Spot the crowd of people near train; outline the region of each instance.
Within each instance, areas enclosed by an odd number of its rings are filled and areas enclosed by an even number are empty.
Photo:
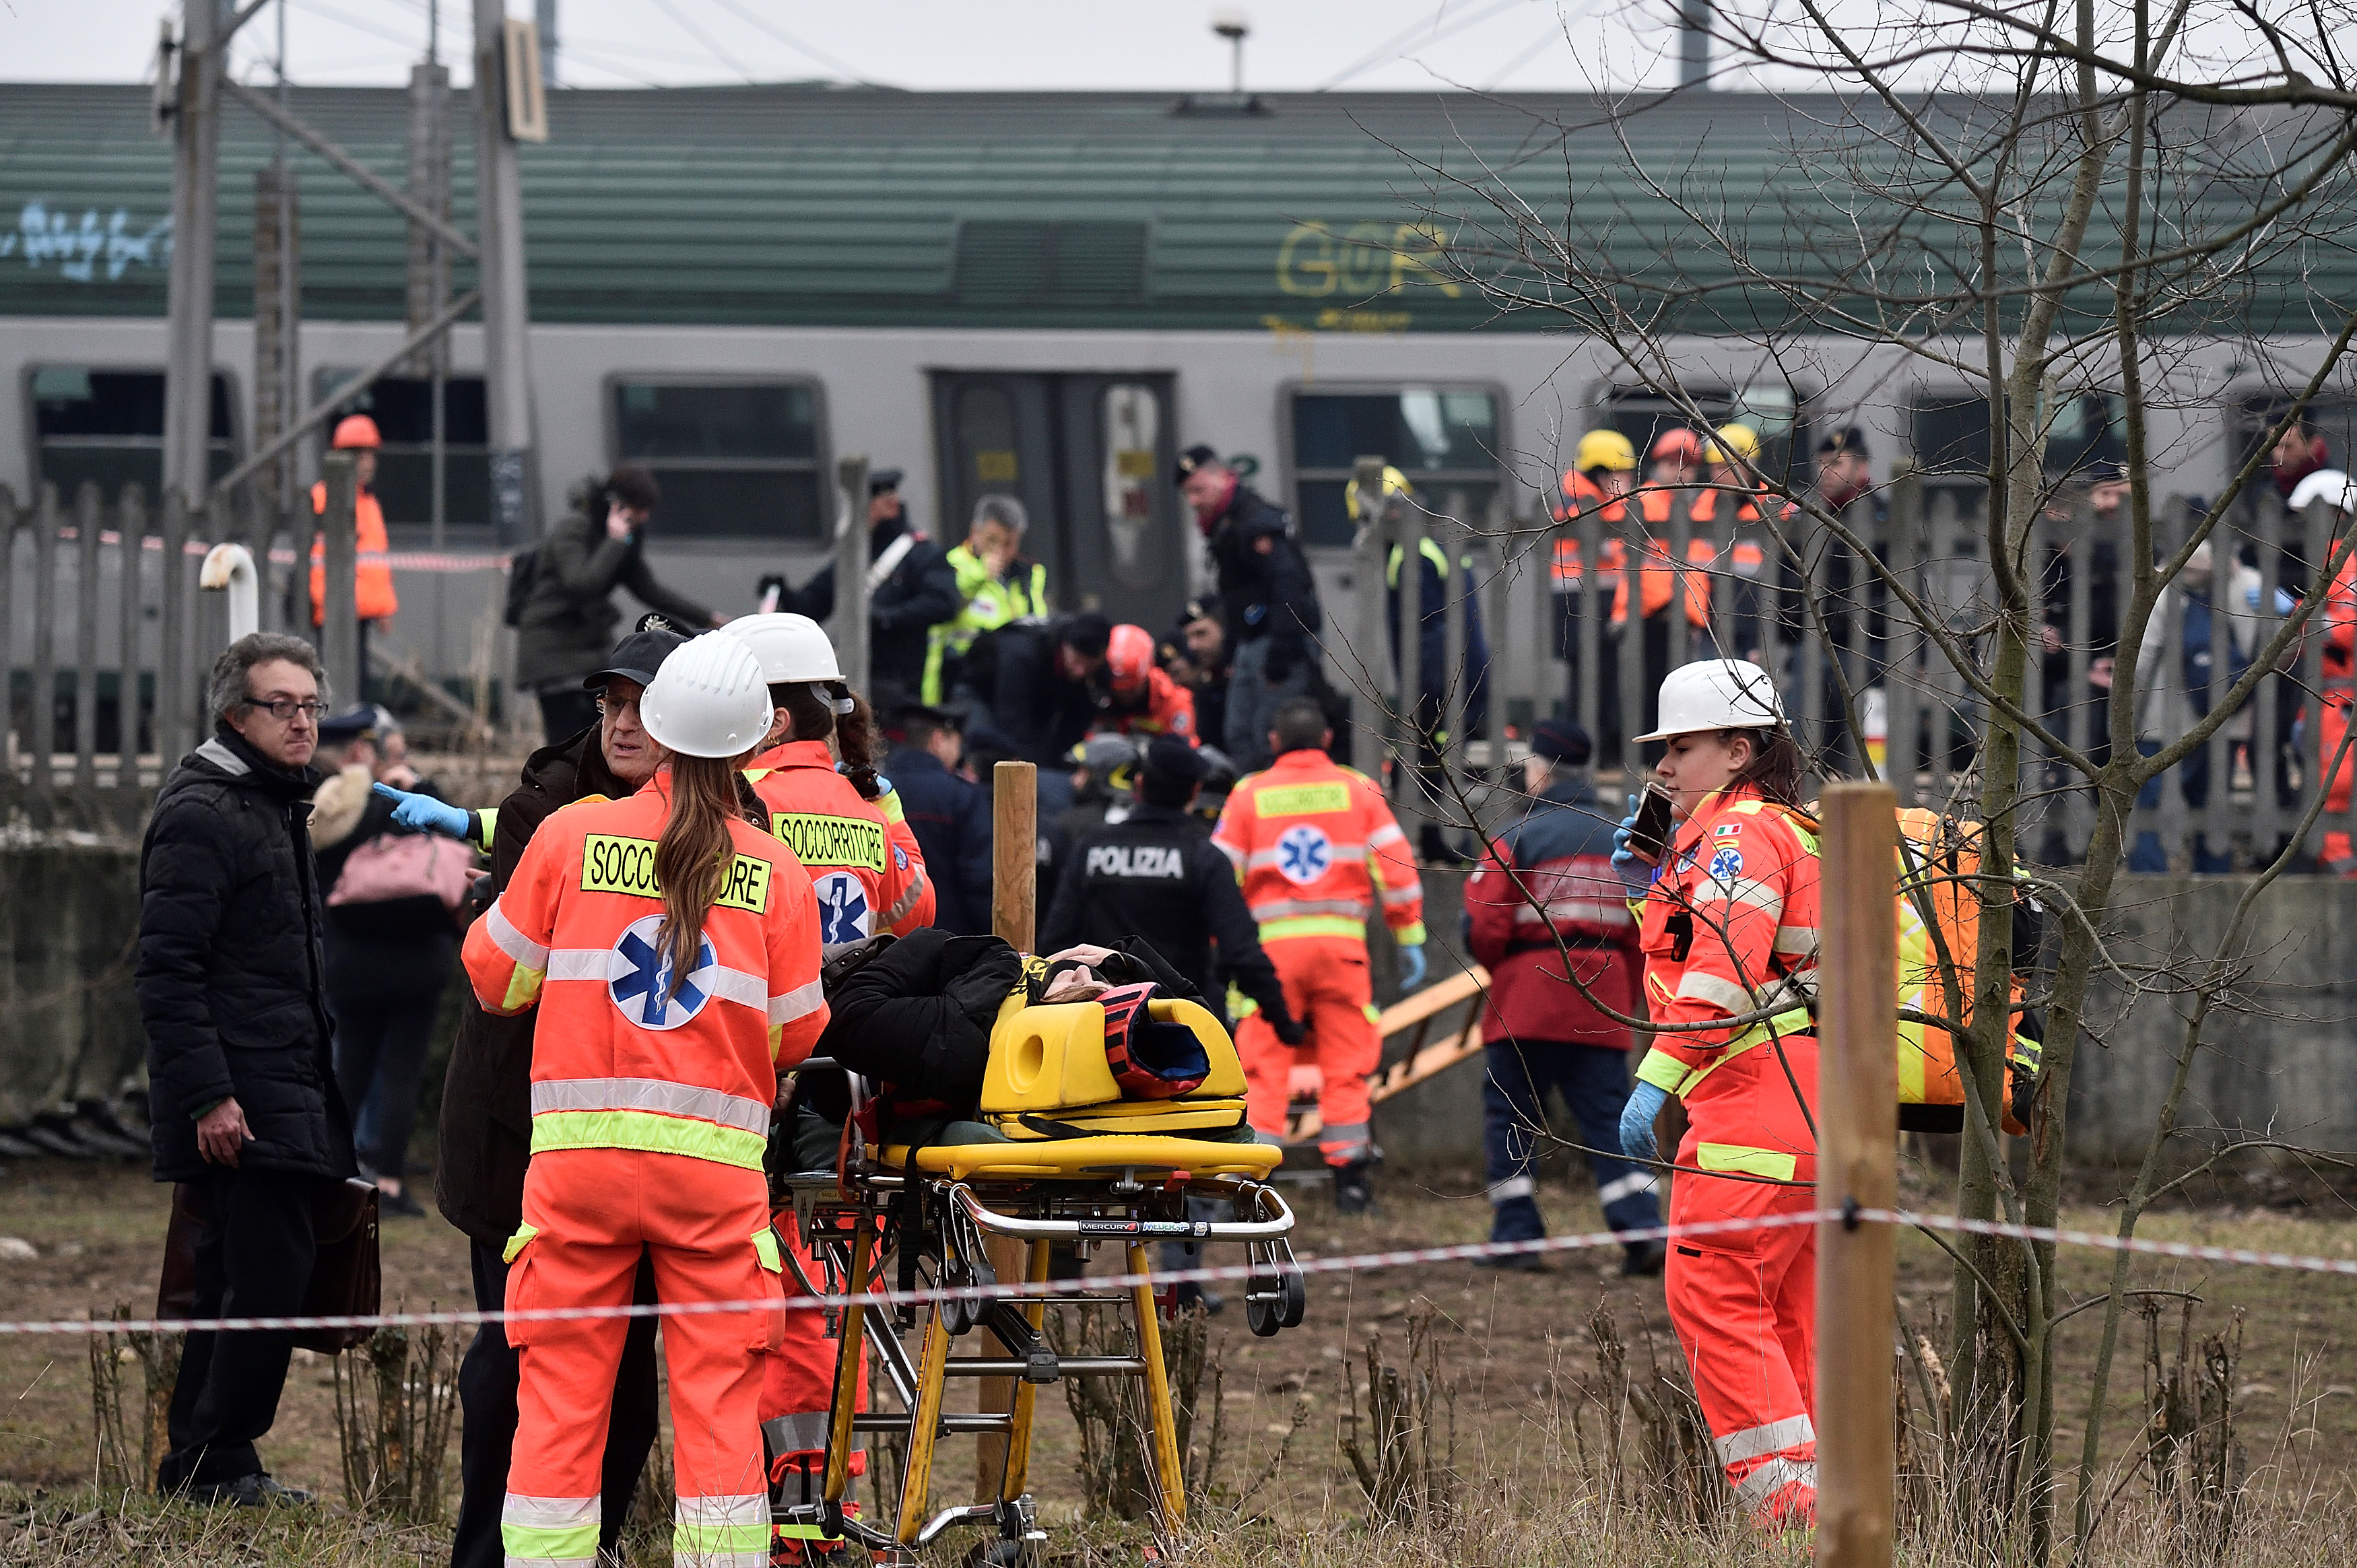
[[[640,553],[661,498],[651,476],[624,467],[581,489],[521,586],[520,669],[548,732],[496,807],[446,802],[413,768],[393,715],[366,703],[337,710],[308,641],[257,632],[220,657],[207,695],[215,727],[163,786],[144,845],[137,993],[148,1033],[156,1177],[179,1185],[197,1318],[292,1314],[305,1302],[322,1189],[363,1181],[390,1214],[422,1213],[407,1165],[421,1072],[446,980],[465,976],[436,1144],[435,1204],[466,1235],[483,1309],[759,1299],[816,1274],[791,1223],[773,1224],[763,1171],[832,1165],[845,1107],[779,1090],[813,1053],[865,1075],[920,1142],[967,1137],[991,1027],[1025,970],[992,929],[991,764],[1038,766],[1039,950],[1064,968],[1145,976],[1232,1026],[1249,1088],[1236,1138],[1282,1141],[1308,1096],[1339,1214],[1375,1204],[1371,1079],[1381,1058],[1370,932],[1384,927],[1404,992],[1426,980],[1423,856],[1377,779],[1336,761],[1338,706],[1319,659],[1323,611],[1289,518],[1205,446],[1189,449],[1172,477],[1196,517],[1217,589],[1156,629],[1060,607],[1012,498],[990,497],[946,549],[912,525],[889,470],[872,478],[868,583],[877,654],[864,690],[849,682],[820,622],[839,589],[832,575],[773,585],[777,609],[729,619],[664,589]],[[1530,725],[1520,807],[1471,851],[1461,936],[1488,973],[1481,1018],[1492,1239],[1544,1236],[1534,1171],[1558,1094],[1616,1230],[1658,1224],[1657,1171],[1675,1167],[1672,1221],[1739,1219],[1806,1204],[1813,1162],[1816,841],[1778,679],[1758,664],[1690,643],[1691,661],[1649,673],[1644,734],[1671,818],[1648,853],[1641,811],[1597,801],[1591,734],[1560,715]],[[590,1563],[614,1544],[657,1423],[651,1319],[486,1324],[461,1369],[463,1495],[454,1561]],[[1790,1228],[1676,1243],[1628,1240],[1625,1272],[1665,1275],[1671,1311],[1731,1487],[1765,1526],[1813,1519],[1811,1231]],[[767,1492],[815,1463],[831,1410],[834,1359],[818,1313],[777,1313],[750,1340],[740,1318],[690,1316],[666,1324],[682,1551],[713,1562],[800,1561],[808,1543],[772,1536]],[[159,1484],[209,1503],[300,1502],[261,1463],[291,1348],[281,1333],[196,1333],[183,1357]],[[1613,560],[1617,618],[1691,613],[1695,584],[1647,534],[1636,569]],[[1584,439],[1563,506],[1652,506],[1626,440]],[[1445,669],[1450,561],[1429,550],[1417,659]],[[1744,466],[1736,427],[1655,442],[1654,461]],[[1821,455],[1817,482],[1869,490],[1863,437],[1838,432]],[[616,585],[652,607],[625,631]],[[1431,724],[1395,777],[1430,766]]]

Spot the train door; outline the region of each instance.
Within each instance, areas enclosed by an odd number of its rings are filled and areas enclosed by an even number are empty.
[[[1187,588],[1187,550],[1178,496],[1168,479],[1176,460],[1173,379],[1169,374],[936,372],[933,392],[944,540],[957,540],[980,495],[1007,492],[1022,501],[1031,519],[1025,552],[1048,565],[1051,597],[1058,609],[1092,608],[1159,633],[1184,603]]]

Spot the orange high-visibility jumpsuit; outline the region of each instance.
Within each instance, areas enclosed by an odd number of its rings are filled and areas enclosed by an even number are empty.
[[[532,1073],[533,1145],[519,1231],[509,1246],[508,1309],[627,1305],[642,1252],[650,1256],[662,1302],[773,1300],[780,1311],[673,1316],[664,1326],[677,1482],[674,1552],[683,1560],[736,1568],[765,1566],[771,1536],[757,1414],[762,1357],[776,1345],[784,1314],[762,1166],[780,1067],[803,1060],[825,1026],[816,915],[805,871],[786,846],[739,820],[728,823],[734,853],[721,896],[706,915],[697,966],[676,977],[660,944],[664,912],[652,865],[671,800],[668,770],[628,800],[568,805],[542,824],[496,905],[468,930],[462,955],[475,993],[487,1010],[505,1016],[539,1005]],[[520,1355],[519,1421],[501,1521],[509,1561],[595,1568],[600,1515],[600,1474],[612,1383],[627,1325],[619,1318],[510,1322],[506,1334]]]
[[[1320,1150],[1328,1165],[1342,1168],[1366,1160],[1372,1149],[1367,1079],[1381,1060],[1365,940],[1366,918],[1377,902],[1396,940],[1405,947],[1425,941],[1420,881],[1405,837],[1375,783],[1315,748],[1279,756],[1269,769],[1241,779],[1226,803],[1212,840],[1237,868],[1244,897],[1295,1017],[1304,1022],[1309,1037],[1297,1053],[1255,1010],[1241,1021],[1236,1037],[1247,1080],[1247,1121],[1260,1133],[1281,1136],[1286,1128],[1291,1073],[1297,1057],[1314,1062],[1320,1075]]]
[[[1106,714],[1120,734],[1148,737],[1162,734],[1175,735],[1195,746],[1201,744],[1196,731],[1194,693],[1158,668],[1149,669],[1143,693],[1114,693],[1113,704]]]
[[[809,873],[816,897],[823,949],[860,940],[883,929],[899,936],[931,923],[937,897],[894,791],[870,802],[838,771],[824,741],[786,742],[755,757],[746,772],[770,819],[774,833],[791,847]],[[777,1350],[766,1360],[759,1412],[773,1456],[774,1480],[791,1468],[808,1474],[823,1466],[839,1342],[827,1334],[825,1314],[805,1311],[788,1314]],[[805,1245],[790,1208],[773,1215],[776,1230],[806,1280],[822,1281],[823,1267]],[[863,1360],[855,1410],[866,1411],[866,1368]],[[819,1527],[788,1525],[780,1531],[816,1539]],[[852,1473],[865,1474],[865,1448],[854,1448]],[[802,1294],[790,1273],[786,1293]]]
[[[384,620],[397,614],[398,606],[389,558],[389,538],[379,500],[372,489],[361,489],[355,494],[356,536],[355,610],[361,620]],[[324,626],[326,575],[324,535],[315,532],[311,552],[309,587],[313,626]],[[310,495],[316,514],[325,514],[327,489],[323,481],[315,483]]]
[[[774,834],[788,844],[810,872],[818,902],[823,946],[829,949],[885,931],[899,936],[931,923],[937,900],[917,842],[901,811],[896,791],[870,802],[838,771],[823,740],[783,743],[756,757],[745,773],[767,810]]]
[[[1813,1208],[1817,1043],[1810,1013],[1818,956],[1819,865],[1813,824],[1746,787],[1712,797],[1675,834],[1672,852],[1639,907],[1646,1000],[1658,1034],[1636,1077],[1683,1099],[1690,1125],[1677,1153],[1670,1217],[1672,1226],[1795,1212]],[[1668,1307],[1721,1462],[1738,1499],[1762,1522],[1813,1520],[1815,1488],[1813,1412],[1814,1230],[1795,1226],[1672,1240],[1665,1281]],[[1768,1007],[1779,1009],[1769,1021],[1730,1029],[1711,1023]]]
[[[2348,760],[2333,766],[2350,726],[2352,702],[2357,702],[2357,553],[2340,567],[2327,597],[2324,618],[2326,631],[2321,658],[2320,768],[2329,770],[2326,803],[2328,821],[2348,811],[2351,802],[2352,768]],[[2352,851],[2351,836],[2346,829],[2333,828],[2324,835],[2323,856],[2325,870],[2346,876],[2357,876],[2357,851]]]
[[[1717,548],[1706,536],[1691,535],[1687,548],[1687,568],[1675,571],[1667,542],[1652,530],[1665,529],[1671,521],[1675,492],[1649,488],[1637,492],[1649,532],[1641,548],[1638,572],[1641,617],[1648,619],[1661,613],[1672,597],[1674,577],[1683,578],[1684,607],[1689,625],[1699,629],[1709,628],[1712,589],[1709,569],[1717,560]],[[1615,589],[1610,618],[1614,626],[1626,626],[1630,614],[1629,577],[1625,572]]]

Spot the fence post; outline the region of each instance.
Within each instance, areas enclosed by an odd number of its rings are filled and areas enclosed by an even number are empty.
[[[1892,880],[1896,858],[1896,795],[1887,784],[1833,783],[1821,797],[1824,833],[1817,1197],[1822,1208],[1890,1208],[1896,1204],[1896,933]],[[1895,1230],[1888,1224],[1852,1225],[1835,1219],[1819,1225],[1817,1273],[1818,1568],[1890,1568],[1895,1509],[1893,1362]]]
[[[330,450],[321,463],[327,501],[320,525],[324,539],[324,593],[321,650],[334,701],[341,706],[366,701],[360,681],[356,588],[357,539],[355,458],[351,453]],[[297,549],[298,569],[307,553]]]
[[[118,528],[119,597],[118,604],[120,650],[118,660],[118,789],[124,822],[137,822],[136,799],[140,786],[141,647],[143,624],[141,582],[147,520],[143,489],[135,483],[126,487],[121,498]]]
[[[867,574],[869,565],[868,488],[869,460],[866,454],[847,454],[837,460],[837,477],[845,510],[835,542],[835,596],[833,620],[840,668],[854,691],[867,693],[870,682],[870,634]]]
[[[185,662],[188,657],[188,607],[178,586],[188,533],[188,514],[184,496],[176,489],[165,492],[159,573],[160,637],[156,656],[155,725],[159,755],[159,779],[193,746],[190,672]]]
[[[11,803],[18,793],[15,769],[17,736],[14,703],[14,591],[16,577],[14,551],[20,521],[13,489],[0,483],[0,808]]]
[[[32,765],[31,797],[38,824],[48,826],[54,799],[55,707],[56,687],[55,646],[57,583],[58,499],[55,485],[45,483],[40,487],[35,517],[34,649],[30,716]]]
[[[1336,639],[1356,660],[1358,671],[1344,672],[1355,691],[1365,697],[1368,708],[1362,726],[1374,743],[1369,771],[1380,779],[1394,730],[1394,715],[1387,708],[1398,685],[1386,676],[1386,553],[1392,536],[1381,499],[1381,477],[1385,459],[1380,456],[1360,455],[1354,459],[1352,485],[1359,500],[1359,521],[1353,545],[1359,587],[1355,641]],[[1255,752],[1264,737],[1253,736]],[[1248,760],[1240,757],[1235,760],[1240,768]]]
[[[1884,778],[1894,786],[1900,804],[1917,802],[1918,741],[1921,733],[1923,688],[1918,660],[1926,638],[1921,629],[1908,630],[1909,614],[1895,593],[1886,596],[1885,638],[1882,664],[1885,691],[1886,753]],[[1892,580],[1916,595],[1920,603],[1928,602],[1919,563],[1921,555],[1922,491],[1920,478],[1911,469],[1893,479],[1889,500],[1888,564]]]
[[[99,596],[99,547],[102,519],[99,490],[94,481],[85,480],[78,489],[75,505],[77,575],[74,787],[78,792],[87,792],[95,787],[95,771]]]

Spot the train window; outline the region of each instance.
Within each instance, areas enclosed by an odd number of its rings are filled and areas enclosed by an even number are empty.
[[[1988,400],[1967,392],[1927,391],[1916,392],[1910,404],[1910,443],[1918,464],[1929,480],[1976,499],[1985,489],[1990,455]],[[2125,402],[2119,395],[2097,391],[2069,394],[2057,404],[2048,428],[2043,469],[2050,482],[2082,475],[2093,464],[2125,462]]]
[[[339,405],[334,418],[358,412],[374,419],[383,442],[373,488],[389,524],[425,524],[432,521],[432,383],[429,378],[382,378]],[[450,376],[444,381],[445,520],[455,526],[487,526],[491,522],[488,416],[485,382],[479,376]],[[351,377],[351,371],[323,370],[316,374],[314,396],[325,396]],[[333,429],[332,419],[323,428],[322,442]]]
[[[1685,389],[1685,397],[1701,411],[1707,427],[1738,422],[1750,427],[1760,438],[1760,470],[1791,486],[1801,486],[1811,477],[1813,457],[1799,392],[1785,384],[1758,383],[1740,387]],[[1695,424],[1684,407],[1647,388],[1614,388],[1608,395],[1605,423],[1629,438],[1642,460],[1661,435],[1673,428],[1693,428]],[[1557,468],[1570,467],[1568,452]]]
[[[1108,565],[1115,580],[1125,587],[1147,591],[1159,585],[1162,578],[1162,552],[1157,524],[1168,487],[1159,462],[1160,403],[1155,386],[1124,382],[1105,386],[1101,398],[1103,503],[1109,538]]]
[[[1297,517],[1306,544],[1347,547],[1355,531],[1347,510],[1346,494],[1357,456],[1379,454],[1405,475],[1426,510],[1479,524],[1501,479],[1496,394],[1485,389],[1410,388],[1377,392],[1293,389],[1290,422]]]
[[[631,378],[612,382],[615,459],[646,466],[662,489],[659,531],[673,537],[817,539],[823,536],[829,515],[821,470],[822,413],[818,384],[809,381],[749,381]]]
[[[152,500],[160,493],[167,376],[161,371],[51,365],[34,368],[29,374],[29,398],[34,409],[35,446],[33,470],[38,482],[56,485],[61,499],[70,501],[84,481],[93,481],[111,500],[129,482],[142,485]],[[232,467],[234,453],[230,386],[226,376],[212,377],[208,465],[210,477],[219,478]]]

